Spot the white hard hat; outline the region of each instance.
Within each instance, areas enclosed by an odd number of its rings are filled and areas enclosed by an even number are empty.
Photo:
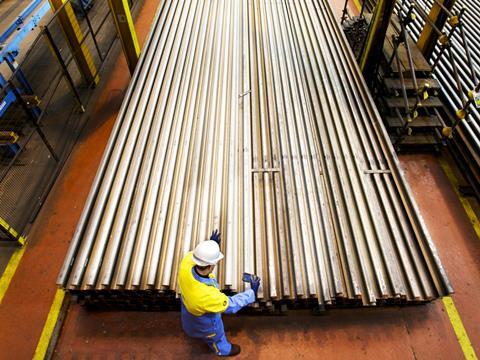
[[[215,241],[211,240],[207,240],[199,243],[196,247],[193,252],[193,259],[195,263],[200,266],[216,265],[224,256],[220,251],[219,244]]]

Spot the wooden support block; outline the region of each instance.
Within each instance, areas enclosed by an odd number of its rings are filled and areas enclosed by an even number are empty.
[[[434,135],[430,134],[426,134],[420,133],[422,134],[417,134],[409,136],[405,136],[398,145],[422,146],[429,145],[436,145],[439,143],[437,139]]]
[[[435,107],[442,107],[443,105],[442,101],[436,97],[430,97],[427,99],[421,101],[421,105],[417,106],[420,108]],[[405,107],[403,97],[392,97],[390,98],[385,98],[386,104],[389,108],[399,108],[401,109]],[[411,97],[407,99],[409,108],[413,108],[416,102],[416,98]]]
[[[411,122],[409,126],[413,128],[440,128],[443,126],[437,116],[422,116],[416,118]],[[404,126],[405,120],[403,121],[397,117],[387,117],[386,120],[388,127],[393,128],[400,128]]]
[[[410,48],[413,62],[416,72],[424,72],[429,73],[433,70],[430,65],[412,38],[409,36],[407,40]],[[399,18],[395,15],[393,15],[390,22],[385,39],[383,53],[388,62],[391,58],[394,50],[394,46],[392,38],[393,35],[399,35],[400,31]],[[407,51],[404,45],[400,44],[398,48],[398,54],[400,62],[400,70],[397,67],[396,61],[394,60],[391,65],[391,69],[394,73],[398,73],[401,69],[405,76],[409,76],[410,70]]]
[[[427,84],[430,89],[435,90],[440,90],[441,86],[439,82],[435,79],[429,78],[423,78],[417,79],[417,84],[419,91]],[[385,78],[384,81],[385,87],[390,90],[402,90],[402,85],[400,79],[396,78]],[[408,90],[414,90],[414,86],[412,78],[405,78],[404,81],[405,88]]]

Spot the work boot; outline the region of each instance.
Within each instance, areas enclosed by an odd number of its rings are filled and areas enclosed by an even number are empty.
[[[226,356],[232,357],[238,355],[241,351],[241,349],[239,345],[233,344],[232,344],[230,353],[227,355]]]

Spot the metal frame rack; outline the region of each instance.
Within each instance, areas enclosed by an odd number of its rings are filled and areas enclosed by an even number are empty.
[[[480,197],[480,124],[480,113],[475,102],[478,97],[480,66],[480,53],[477,47],[470,44],[478,44],[477,32],[479,19],[477,15],[479,10],[475,2],[466,2],[458,0],[452,4],[451,9],[441,9],[448,14],[445,29],[441,29],[448,39],[444,44],[438,43],[432,52],[431,61],[433,65],[435,77],[439,80],[442,86],[445,101],[451,110],[451,125],[454,129],[449,143],[451,147],[453,155],[461,166],[476,196]],[[421,17],[410,25],[410,30],[414,39],[418,39],[426,20]],[[418,7],[428,10],[439,1],[422,1],[418,0]],[[405,4],[398,3],[398,11],[405,10]]]
[[[430,65],[425,58],[419,46],[412,41],[409,29],[409,25],[417,19],[414,10],[417,3],[413,2],[408,10],[392,17],[391,26],[396,29],[396,33],[392,32],[390,41],[387,39],[386,44],[390,42],[392,48],[391,54],[387,62],[387,69],[396,69],[395,71],[387,70],[387,73],[380,76],[380,90],[376,90],[377,94],[393,94],[382,97],[387,107],[394,110],[395,117],[385,117],[386,123],[391,131],[396,131],[393,140],[398,149],[416,146],[432,146],[437,149],[437,144],[445,138],[451,136],[452,130],[446,123],[443,103],[438,97],[441,87],[438,81],[432,78],[435,64]],[[440,42],[448,42],[448,36],[440,32],[432,22],[432,30]],[[430,20],[426,12],[418,11],[423,18]],[[400,94],[401,101],[397,98],[391,96]],[[403,57],[399,54],[403,50]]]
[[[461,0],[452,1],[448,0],[420,0],[416,1],[398,0],[396,4],[396,12],[400,19],[405,19],[413,16],[406,26],[406,30],[424,54],[432,68],[432,74],[435,80],[441,87],[438,91],[444,104],[440,111],[435,110],[442,126],[441,135],[471,185],[469,193],[480,197],[480,159],[479,155],[480,145],[480,113],[478,109],[480,105],[479,96],[480,85],[479,78],[480,53],[477,47],[472,45],[478,43],[477,30],[479,22],[478,15],[479,8],[475,2],[465,2]],[[365,13],[373,11],[377,2],[372,0],[362,2],[362,17]],[[345,7],[342,19],[350,18]],[[438,89],[427,89],[427,92],[434,92]]]

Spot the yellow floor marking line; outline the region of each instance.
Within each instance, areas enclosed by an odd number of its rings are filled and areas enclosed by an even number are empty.
[[[473,360],[478,360],[469,338],[463,324],[459,314],[451,297],[447,296],[442,299],[444,306],[446,310],[455,333],[464,355],[466,359]]]
[[[3,230],[19,243],[19,244],[23,246],[25,244],[25,240],[26,240],[24,236],[19,235],[19,233],[9,225],[7,221],[1,217],[0,218],[0,227],[4,229]]]
[[[46,321],[43,329],[34,355],[32,360],[44,360],[45,356],[58,319],[65,295],[65,291],[61,289],[58,289],[55,294],[55,296],[52,304]]]
[[[471,223],[478,238],[480,239],[480,224],[475,212],[467,199],[460,194],[458,189],[459,185],[458,179],[456,177],[447,161],[443,158],[440,158],[439,162],[443,170],[450,182],[467,215]]]
[[[442,299],[442,300],[459,343],[466,359],[478,359],[472,346],[465,328],[458,312],[452,298],[449,296]],[[445,158],[440,158],[439,161],[441,167],[448,179],[451,185],[471,223],[478,238],[480,239],[480,226],[479,221],[471,205],[467,199],[461,195],[458,189],[459,185],[459,182],[450,166]]]
[[[0,305],[7,291],[11,281],[22,258],[26,248],[25,246],[17,249],[12,255],[10,259],[4,272],[0,278]]]

